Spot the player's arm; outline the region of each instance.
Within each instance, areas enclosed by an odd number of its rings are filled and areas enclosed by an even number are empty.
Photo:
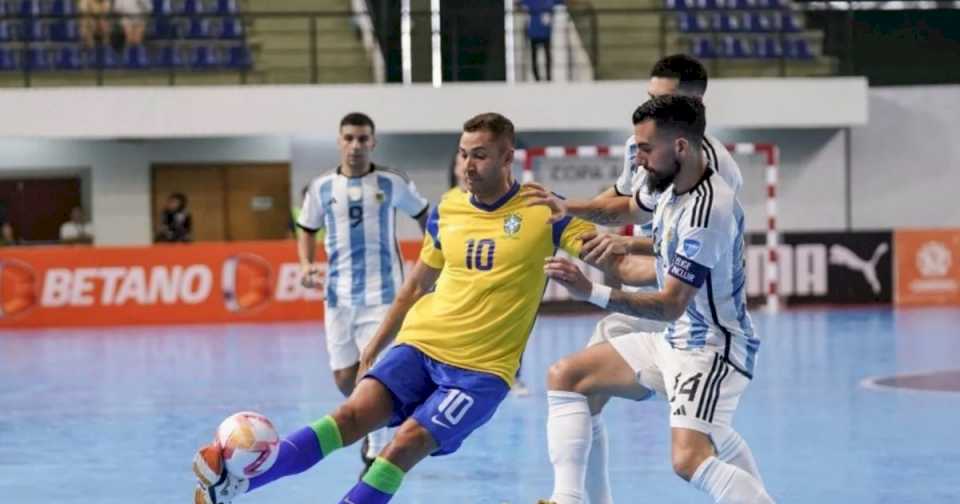
[[[428,218],[430,214],[430,205],[428,200],[420,194],[412,180],[407,180],[405,183],[398,186],[399,189],[395,205],[417,222],[422,232],[425,232]]]
[[[380,352],[392,342],[397,334],[409,309],[424,295],[431,291],[442,269],[431,267],[420,258],[400,289],[384,320],[380,324],[376,333],[363,351],[360,360],[360,368],[358,372],[358,378],[362,378],[366,371],[375,361]]]
[[[591,282],[575,264],[564,258],[552,257],[547,259],[544,269],[547,275],[568,289],[575,298],[587,300],[604,308],[636,317],[670,322],[680,317],[700,287],[672,276],[668,277],[663,288],[656,292],[627,292]]]
[[[323,288],[323,280],[320,266],[316,261],[316,234],[323,226],[323,209],[318,196],[311,185],[304,198],[298,220],[295,225],[303,232],[297,234],[297,245],[298,257],[301,268],[301,284],[308,288]]]
[[[655,258],[647,256],[628,255],[618,257],[603,269],[608,273],[620,280],[622,284],[639,287],[657,286],[656,263]]]
[[[581,218],[599,225],[621,225],[629,219],[630,205],[630,197],[620,195],[611,187],[590,200],[569,200],[561,198],[544,187],[538,184],[530,182],[523,185],[524,194],[527,198],[527,206],[543,205],[548,207],[551,211],[551,222],[558,222],[568,215]]]

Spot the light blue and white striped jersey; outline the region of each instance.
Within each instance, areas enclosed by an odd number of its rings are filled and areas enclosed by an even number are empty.
[[[392,303],[402,281],[402,264],[395,232],[396,208],[416,219],[430,208],[428,201],[418,193],[414,184],[403,172],[371,164],[371,171],[361,177],[349,177],[341,173],[339,168],[312,180],[304,201],[297,225],[308,230],[326,229],[325,246],[328,262],[326,277],[326,302],[328,307],[347,306],[374,306]]]
[[[657,263],[658,285],[663,288],[667,274],[699,289],[682,315],[666,327],[665,338],[675,348],[683,349],[709,347],[722,353],[727,361],[746,376],[752,377],[757,351],[760,343],[747,310],[745,284],[745,270],[744,213],[735,192],[725,180],[708,168],[703,178],[688,192],[676,195],[672,185],[660,196],[654,216],[654,251]]]

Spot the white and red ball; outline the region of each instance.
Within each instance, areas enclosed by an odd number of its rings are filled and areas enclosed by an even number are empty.
[[[220,445],[226,469],[232,475],[243,478],[250,478],[266,472],[275,463],[278,453],[279,435],[269,419],[261,414],[248,411],[236,413],[224,420],[217,429],[216,442]]]

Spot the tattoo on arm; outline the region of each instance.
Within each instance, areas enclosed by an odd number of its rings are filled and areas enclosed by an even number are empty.
[[[674,318],[670,318],[666,301],[656,293],[628,293],[618,289],[614,289],[611,294],[607,309],[613,311],[630,315],[635,317],[655,320],[668,321],[674,320]]]
[[[621,216],[616,213],[608,212],[604,209],[598,208],[592,208],[583,212],[582,217],[584,219],[599,225],[611,225],[620,224],[622,219]]]

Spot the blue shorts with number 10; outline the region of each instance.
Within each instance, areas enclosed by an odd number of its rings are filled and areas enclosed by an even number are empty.
[[[393,414],[389,422],[389,426],[397,426],[411,416],[433,436],[439,447],[432,455],[445,455],[455,452],[468,436],[492,417],[499,405],[509,392],[509,385],[496,375],[454,367],[431,358],[413,346],[401,344],[390,349],[366,375],[379,381],[388,389],[393,398]]]

